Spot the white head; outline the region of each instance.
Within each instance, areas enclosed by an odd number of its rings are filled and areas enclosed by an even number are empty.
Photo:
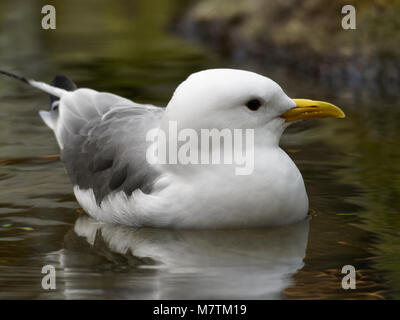
[[[330,103],[305,99],[292,99],[287,96],[278,84],[268,78],[252,72],[232,69],[209,69],[191,75],[179,85],[167,106],[165,115],[160,128],[165,132],[168,132],[168,126],[171,121],[177,122],[178,130],[189,128],[198,131],[202,129],[254,129],[255,147],[276,147],[284,130],[293,121],[314,118],[336,117],[341,118],[345,117],[343,111]]]
[[[268,78],[252,72],[232,69],[211,69],[192,74],[178,86],[166,109],[166,114],[164,121],[177,121],[179,128],[208,129],[254,129],[256,138],[259,134],[264,137],[263,141],[270,143],[277,144],[283,131],[289,124],[280,116],[292,108],[296,107],[296,103],[288,97],[277,83]]]

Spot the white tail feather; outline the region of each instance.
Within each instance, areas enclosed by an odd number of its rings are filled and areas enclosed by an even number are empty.
[[[55,129],[55,122],[51,114],[51,112],[46,111],[42,110],[38,112],[40,116],[47,126],[53,130]]]
[[[49,85],[45,83],[33,80],[28,80],[28,83],[32,86],[38,89],[48,93],[54,96],[61,98],[62,95],[67,92],[66,90],[56,87]]]

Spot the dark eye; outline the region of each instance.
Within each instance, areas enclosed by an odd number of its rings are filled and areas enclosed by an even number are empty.
[[[246,104],[247,108],[253,111],[254,111],[258,110],[261,106],[261,102],[257,99],[253,99],[249,101]]]

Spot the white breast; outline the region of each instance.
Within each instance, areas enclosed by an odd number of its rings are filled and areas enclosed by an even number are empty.
[[[184,227],[221,228],[238,227],[254,227],[286,224],[302,220],[308,215],[308,200],[302,176],[294,163],[286,153],[281,148],[276,148],[266,153],[258,154],[255,160],[254,172],[249,175],[238,176],[234,174],[234,170],[228,167],[224,170],[217,166],[208,170],[199,170],[199,174],[190,175],[183,179],[171,179],[175,182],[157,194],[161,199],[168,200],[163,209],[164,223],[166,223],[166,216],[171,216],[167,226]]]

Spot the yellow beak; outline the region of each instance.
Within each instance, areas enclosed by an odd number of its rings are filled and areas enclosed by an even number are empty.
[[[325,102],[321,101],[317,101],[306,99],[292,99],[296,103],[296,107],[292,108],[280,116],[285,119],[285,122],[289,122],[294,121],[307,119],[332,117],[337,118],[344,118],[345,116],[344,112],[339,108],[332,104]]]

